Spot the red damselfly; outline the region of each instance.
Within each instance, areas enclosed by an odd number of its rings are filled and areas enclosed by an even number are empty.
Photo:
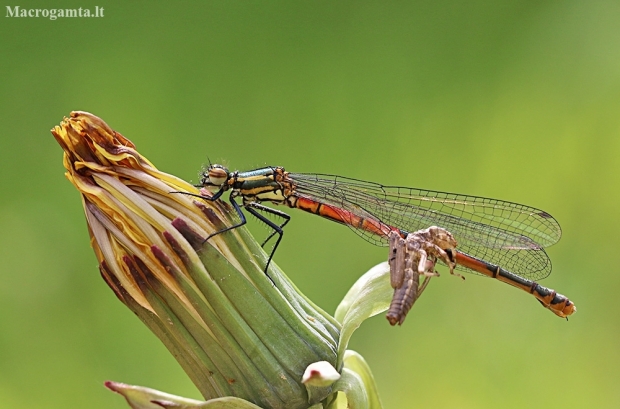
[[[266,167],[245,172],[231,171],[221,165],[211,164],[203,174],[199,187],[210,189],[213,195],[199,197],[211,201],[218,200],[225,192],[230,191],[229,201],[241,219],[239,223],[210,235],[207,239],[247,223],[242,207],[274,230],[263,243],[264,244],[277,234],[277,240],[267,262],[267,268],[283,236],[283,228],[290,219],[288,214],[261,204],[267,202],[299,209],[345,225],[367,241],[376,245],[387,246],[389,233],[395,231],[402,237],[430,226],[438,226],[450,232],[458,244],[458,249],[446,249],[457,270],[476,273],[502,281],[532,294],[547,308],[560,317],[567,317],[576,311],[575,305],[566,297],[535,282],[551,274],[551,262],[544,248],[554,244],[561,238],[561,229],[558,223],[549,213],[529,206],[495,199],[412,188],[389,186],[334,175],[289,173],[283,167]],[[259,210],[283,218],[279,225],[261,214]],[[241,207],[235,198],[241,198]]]

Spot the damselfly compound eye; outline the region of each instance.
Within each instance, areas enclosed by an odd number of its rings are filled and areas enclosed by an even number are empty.
[[[211,165],[209,168],[205,178],[203,180],[203,185],[207,186],[211,185],[212,186],[222,186],[228,179],[228,169],[220,165]]]

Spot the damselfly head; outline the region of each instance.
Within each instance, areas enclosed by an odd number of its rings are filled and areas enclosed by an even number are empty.
[[[220,187],[227,182],[229,176],[229,172],[227,168],[221,165],[215,164],[211,164],[208,168],[203,174],[201,181],[201,185],[204,187]]]

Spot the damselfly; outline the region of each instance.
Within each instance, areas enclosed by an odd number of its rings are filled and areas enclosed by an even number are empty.
[[[567,317],[576,311],[574,304],[564,296],[535,282],[548,276],[551,271],[551,262],[544,248],[554,244],[561,238],[561,227],[549,213],[529,206],[494,199],[412,188],[388,186],[334,175],[288,173],[283,167],[267,167],[244,172],[231,172],[223,166],[213,164],[203,173],[200,186],[212,190],[212,196],[199,196],[210,201],[218,200],[225,192],[230,191],[229,200],[240,219],[239,223],[210,235],[207,239],[246,224],[243,208],[273,229],[263,245],[277,234],[278,238],[268,259],[265,272],[283,236],[283,228],[290,219],[287,213],[264,206],[262,201],[303,210],[346,225],[365,240],[376,245],[387,246],[389,233],[393,230],[403,237],[413,232],[432,226],[438,226],[452,233],[458,244],[458,250],[446,249],[458,270],[477,273],[497,279],[533,294],[542,305],[561,317]],[[283,218],[279,225],[261,214],[259,210]],[[236,200],[239,196],[242,201],[241,206]]]

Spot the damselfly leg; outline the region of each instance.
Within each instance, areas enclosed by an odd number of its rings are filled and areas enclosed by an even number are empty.
[[[273,282],[267,271],[275,253],[283,237],[283,228],[290,220],[290,216],[284,212],[264,206],[256,202],[249,202],[243,206],[248,212],[267,225],[271,229],[271,233],[266,238],[261,245],[262,248],[274,235],[278,235],[275,245],[269,255],[264,271],[268,278]],[[235,199],[232,193],[229,197],[229,201],[241,221],[238,223],[215,232],[206,237],[203,242],[207,241],[214,236],[233,230],[246,224],[247,220],[240,206]],[[210,201],[216,201],[221,197],[225,190],[221,189],[212,196],[201,195],[188,192],[176,191],[169,193],[176,193],[191,196]],[[280,217],[285,220],[281,224],[277,224],[257,211],[258,210]]]

